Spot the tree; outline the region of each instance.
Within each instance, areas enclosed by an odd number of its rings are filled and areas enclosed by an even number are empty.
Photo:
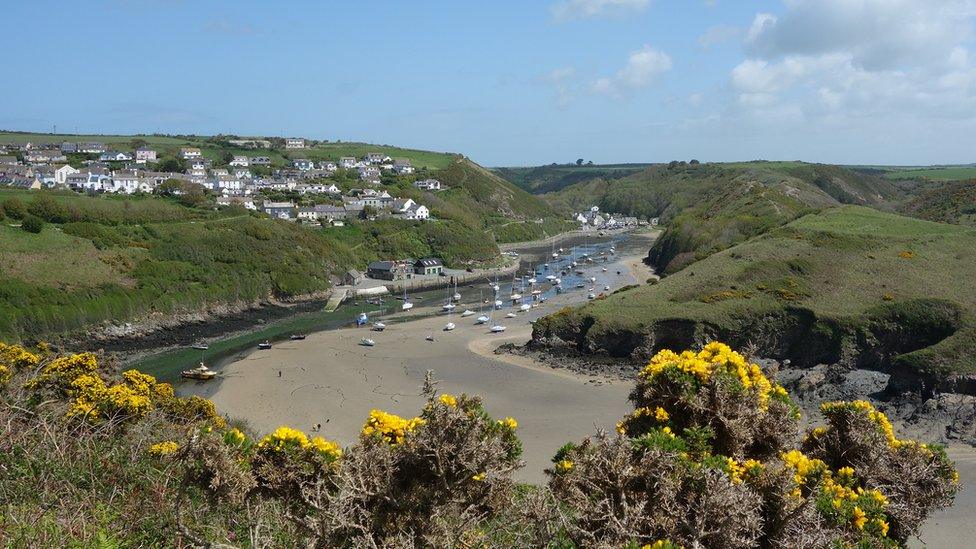
[[[51,223],[57,223],[62,224],[70,221],[71,216],[67,207],[54,199],[49,195],[45,193],[38,195],[32,200],[27,209],[30,214]]]
[[[22,230],[32,233],[37,234],[41,232],[44,226],[44,221],[40,218],[30,214],[26,214],[23,219],[21,226]]]
[[[701,163],[696,159],[692,159],[689,163],[692,165],[698,165]]]
[[[234,154],[229,151],[225,151],[227,152],[224,152],[221,158],[222,164],[229,165],[231,161],[232,162],[234,158]]]
[[[185,166],[180,159],[173,157],[165,157],[158,163],[157,169],[162,172],[168,172],[183,173],[185,170]]]
[[[183,205],[189,207],[196,207],[204,204],[207,200],[206,190],[201,185],[193,183],[183,183],[182,191],[177,200]]]
[[[23,218],[27,213],[26,205],[17,197],[10,197],[3,202],[2,205],[5,214],[12,219],[18,220]]]
[[[580,158],[579,157],[576,161],[576,165],[579,166],[580,166],[584,163],[584,159]]]

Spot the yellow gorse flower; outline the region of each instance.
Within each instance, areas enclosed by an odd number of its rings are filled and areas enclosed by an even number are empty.
[[[480,482],[484,481],[486,477],[486,473],[485,472],[481,472],[481,473],[476,474],[471,477],[474,481]]]
[[[374,409],[371,412],[361,432],[361,436],[368,437],[376,435],[381,436],[387,442],[394,445],[402,443],[408,435],[424,424],[426,421],[418,417],[409,420],[393,414],[388,413],[384,411]]]
[[[564,459],[559,461],[555,464],[555,468],[557,473],[564,473],[569,471],[573,469],[574,465],[573,461],[566,459]]]
[[[669,350],[663,350],[657,353],[639,375],[643,378],[649,378],[669,370],[675,370],[693,375],[701,382],[707,382],[715,373],[724,372],[734,375],[746,389],[755,390],[758,394],[760,407],[766,410],[771,393],[781,397],[786,397],[786,391],[768,379],[757,364],[750,363],[741,355],[723,343],[713,342],[706,345],[700,352],[685,351],[679,354]]]
[[[852,522],[857,529],[862,531],[867,521],[867,514],[858,506],[853,507],[853,513]]]
[[[457,401],[456,397],[450,394],[443,394],[439,396],[439,401],[443,404],[450,407],[457,407]]]
[[[171,454],[177,451],[179,447],[177,443],[173,441],[164,441],[159,443],[151,445],[148,451],[152,455],[159,456],[163,456]]]
[[[320,437],[315,437],[310,440],[304,432],[287,426],[280,426],[272,433],[261,439],[257,445],[259,450],[278,452],[285,452],[303,450],[312,450],[332,460],[339,459],[342,455],[341,447],[336,443]]]
[[[518,427],[518,423],[513,417],[507,417],[501,420],[498,420],[499,425],[500,425],[514,431]]]

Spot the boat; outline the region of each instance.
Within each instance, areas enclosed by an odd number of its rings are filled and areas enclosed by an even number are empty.
[[[406,287],[404,287],[403,304],[402,302],[401,309],[404,310],[408,310],[412,308],[413,308],[414,304],[408,300]]]
[[[441,307],[445,311],[450,311],[456,308],[456,307],[457,306],[452,303],[447,303]]]
[[[458,292],[457,287],[457,282],[455,279],[454,288],[454,294],[453,292],[452,298],[454,302],[460,302],[460,301],[462,297],[460,293]]]
[[[183,371],[181,373],[181,377],[189,379],[202,380],[210,380],[217,376],[217,372],[210,370],[202,361],[198,366],[192,369]]]
[[[556,277],[558,276],[550,274],[545,277],[547,281],[553,281],[558,278]]]
[[[444,326],[444,331],[451,331],[455,329],[456,327],[455,323],[451,322],[449,322]]]
[[[266,341],[260,343],[257,345],[258,349],[266,350],[272,348],[272,344],[268,340],[264,340]]]
[[[605,285],[604,287],[604,291],[610,291],[610,287],[609,285]]]
[[[362,312],[357,318],[357,326],[362,326],[368,323],[368,317],[366,313]]]
[[[554,282],[557,286],[562,284],[560,283],[562,282],[560,278],[556,278],[554,281]]]
[[[533,290],[530,294],[536,297],[542,294],[542,291],[540,290]]]
[[[191,346],[192,349],[199,350],[207,350],[209,349],[209,345],[201,343],[197,344],[195,344]]]
[[[596,298],[596,296],[594,293],[590,292],[587,297],[591,300]]]
[[[584,286],[585,285],[581,282],[576,284],[576,288],[583,288]]]
[[[603,267],[602,270],[602,272],[606,272],[609,270],[605,267]]]
[[[575,272],[575,274],[579,275],[583,275],[584,274],[584,270],[580,269],[577,269]]]
[[[516,313],[512,312],[510,312],[506,314],[507,319],[508,318],[515,318],[517,317]]]
[[[591,283],[595,283],[596,282],[596,278],[594,277],[590,277],[589,280]]]
[[[526,311],[530,310],[531,306],[532,305],[527,304],[523,304],[520,306],[520,310],[522,311]]]
[[[384,330],[386,326],[384,323],[380,322],[375,322],[372,327],[372,330],[380,332]]]
[[[490,321],[490,317],[486,315],[480,315],[476,320],[476,324],[484,324]]]
[[[468,309],[465,309],[461,314],[462,317],[467,317],[471,316],[475,314],[474,312]]]
[[[374,340],[367,338],[363,337],[360,342],[360,345],[365,346],[371,347],[376,345],[374,344],[376,344]]]
[[[425,337],[425,340],[428,341],[432,342],[434,341],[434,337],[431,335],[429,335]]]
[[[502,325],[495,325],[490,328],[491,333],[500,333],[505,331],[506,327]]]
[[[495,300],[493,304],[494,308],[498,309],[502,307],[503,306],[503,302],[500,300]]]
[[[306,339],[306,335],[301,333],[295,333],[297,334],[293,334],[290,336],[290,340],[295,341],[301,340],[305,340]]]

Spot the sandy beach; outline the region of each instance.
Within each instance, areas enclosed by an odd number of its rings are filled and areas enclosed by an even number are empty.
[[[306,340],[276,343],[270,351],[256,351],[222,368],[220,383],[184,386],[183,392],[210,397],[222,412],[245,420],[259,432],[268,432],[283,423],[306,430],[321,422],[323,435],[347,444],[355,442],[366,417],[374,407],[405,416],[417,415],[425,403],[419,393],[427,370],[432,370],[441,392],[481,395],[489,413],[496,417],[512,416],[518,420],[526,465],[517,475],[520,480],[540,482],[553,454],[564,443],[584,437],[598,428],[609,429],[631,408],[626,400],[632,383],[578,375],[535,363],[530,359],[492,353],[496,347],[507,342],[523,343],[529,339],[533,320],[569,304],[586,301],[587,288],[568,287],[566,292],[514,318],[504,318],[511,306],[492,312],[493,321],[508,327],[504,334],[490,334],[487,325],[475,325],[476,314],[462,319],[459,312],[466,308],[477,311],[478,303],[462,303],[450,318],[445,314],[405,322],[391,316],[384,332],[372,332],[365,328],[350,328],[309,334]],[[590,263],[584,276],[597,278],[595,283],[587,283],[600,293],[606,285],[614,289],[646,279],[651,271],[639,261],[649,247],[653,235],[639,235],[607,262]],[[375,340],[375,347],[361,346],[360,340],[367,336]],[[458,326],[451,332],[442,330],[449,320]]]

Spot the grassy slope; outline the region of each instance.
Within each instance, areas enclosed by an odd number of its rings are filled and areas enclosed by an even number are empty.
[[[650,259],[664,272],[673,272],[698,259],[794,219],[810,211],[843,203],[886,206],[889,201],[902,197],[900,190],[884,179],[833,166],[792,162],[750,162],[733,164],[713,164],[668,166],[659,165],[616,181],[594,180],[572,186],[546,197],[558,207],[579,210],[595,205],[606,211],[620,212],[643,217],[658,217],[669,227],[651,252]]]
[[[968,181],[954,181],[933,183],[920,190],[912,199],[903,205],[900,209],[904,214],[929,220],[973,226],[976,225],[976,179]]]
[[[844,360],[905,371],[921,371],[938,378],[950,373],[976,373],[976,361],[970,351],[976,343],[976,280],[970,274],[976,262],[976,230],[909,218],[861,207],[845,206],[806,216],[732,248],[714,254],[656,284],[635,288],[540,321],[537,335],[549,331],[582,341],[586,347],[610,349],[622,343],[663,346],[688,344],[702,338],[721,337],[737,344],[756,343],[762,352],[810,363]],[[655,332],[651,344],[641,338],[650,331]]]
[[[939,181],[948,181],[970,179],[976,178],[976,166],[946,166],[944,167],[931,167],[890,169],[885,175],[888,179],[921,179]]]
[[[607,180],[618,179],[638,172],[649,167],[651,164],[627,164],[587,165],[579,166],[568,164],[531,167],[501,167],[493,169],[494,172],[523,189],[534,194],[540,194],[558,191],[573,184],[592,179],[598,178]]]

